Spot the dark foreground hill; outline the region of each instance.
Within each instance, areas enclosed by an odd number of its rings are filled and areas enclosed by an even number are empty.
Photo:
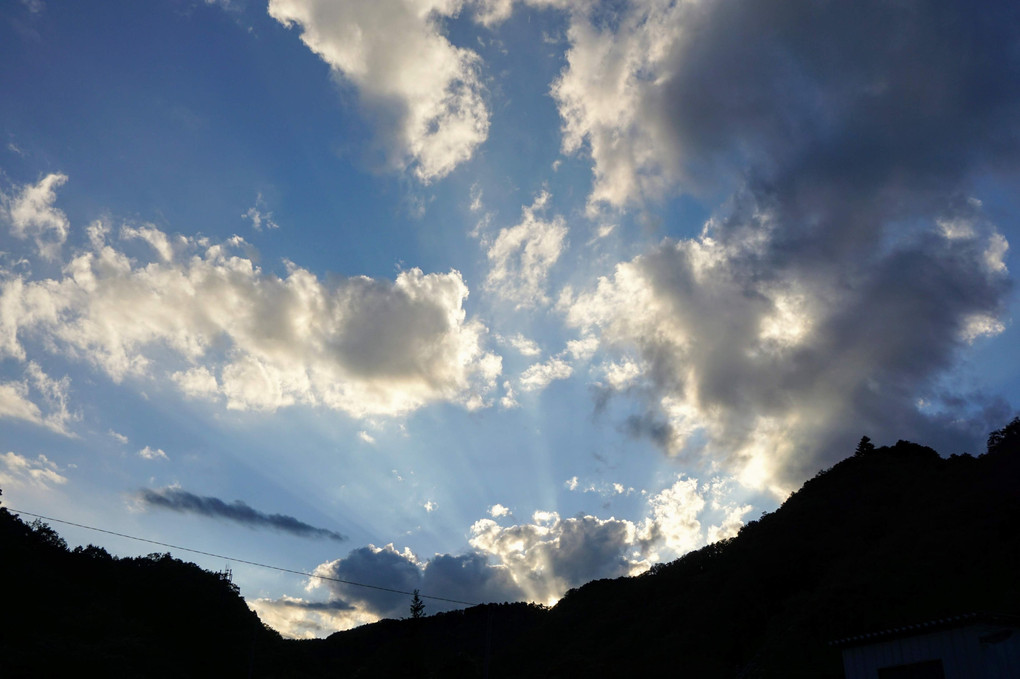
[[[775,512],[745,526],[735,538],[711,545],[635,578],[597,581],[570,592],[552,609],[526,604],[487,605],[416,620],[385,621],[315,641],[285,641],[261,624],[226,577],[162,555],[119,560],[94,547],[68,550],[57,534],[44,525],[29,526],[0,509],[0,676],[250,676],[615,677],[656,673],[696,677],[841,677],[840,654],[827,642],[858,633],[970,612],[1020,613],[1020,419],[992,435],[986,455],[942,458],[933,450],[905,442],[877,449],[862,445],[856,454],[810,480]]]

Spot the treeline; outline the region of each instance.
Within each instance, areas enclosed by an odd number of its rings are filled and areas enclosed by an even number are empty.
[[[131,677],[246,676],[247,667],[263,660],[258,653],[279,653],[280,635],[262,624],[256,614],[249,609],[226,574],[213,573],[161,553],[135,558],[117,558],[94,545],[69,550],[64,540],[49,526],[38,521],[28,524],[0,508],[0,607],[0,677],[86,676]]]
[[[702,548],[638,577],[596,581],[570,592],[552,609],[528,604],[485,605],[419,619],[385,621],[314,641],[286,641],[260,623],[228,578],[161,554],[120,560],[93,546],[70,550],[53,530],[41,523],[26,524],[0,508],[0,580],[3,590],[0,624],[0,677],[80,674],[109,676],[396,677],[617,677],[655,673],[703,677],[842,677],[840,654],[829,642],[845,636],[971,612],[1020,613],[1020,417],[990,436],[986,455],[941,457],[933,450],[907,442],[877,448],[864,438],[853,455],[808,481],[776,511],[744,526],[737,537]]]
[[[934,450],[908,442],[877,448],[865,438],[851,456],[806,483],[777,510],[745,525],[738,536],[700,549],[634,578],[595,581],[570,592],[553,608],[516,621],[504,620],[500,608],[471,609],[462,613],[469,634],[442,642],[453,621],[429,617],[420,628],[397,621],[336,634],[325,641],[324,657],[343,658],[347,676],[528,677],[619,677],[656,675],[702,677],[842,677],[841,654],[830,642],[842,637],[971,612],[1020,613],[1020,420],[1016,419],[989,437],[988,452],[979,457],[962,454],[943,459]]]

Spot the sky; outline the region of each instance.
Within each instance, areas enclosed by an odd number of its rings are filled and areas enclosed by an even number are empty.
[[[165,551],[214,571],[229,568],[249,605],[285,636],[312,637],[408,612],[409,596],[335,582],[339,579],[471,603],[525,600],[548,604],[591,579],[634,574],[735,533],[869,437],[879,446],[909,439],[948,454],[983,452],[985,438],[1020,408],[1020,305],[1014,283],[1020,227],[1020,6],[1013,2],[718,0],[110,0],[100,3],[10,0],[0,4],[0,485],[8,508],[223,556],[211,557],[54,522],[70,545],[96,544],[121,557]],[[426,598],[428,614],[458,605]]]

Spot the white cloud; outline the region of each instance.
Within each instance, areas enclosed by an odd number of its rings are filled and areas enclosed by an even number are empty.
[[[0,383],[0,417],[4,417],[25,420],[37,424],[42,424],[43,420],[42,414],[38,406],[31,402],[28,397],[26,384],[22,382]]]
[[[469,292],[459,272],[426,275],[416,268],[401,272],[393,282],[360,277],[325,281],[291,263],[284,278],[263,273],[242,251],[247,245],[237,236],[224,243],[177,237],[173,259],[161,245],[169,240],[155,229],[121,231],[130,238],[140,237],[153,244],[160,261],[147,262],[130,259],[107,240],[109,232],[98,223],[90,228],[92,248],[74,255],[59,278],[34,280],[10,273],[0,288],[0,347],[10,356],[25,358],[22,339],[35,338],[69,357],[88,360],[118,381],[128,376],[171,379],[191,398],[222,398],[230,409],[271,410],[293,404],[321,405],[359,416],[403,414],[435,401],[453,401],[472,409],[488,405],[485,395],[495,387],[502,360],[481,348],[486,329],[477,321],[468,320],[462,305]],[[17,390],[11,387],[5,393],[24,415],[31,416]],[[61,392],[40,382],[38,386],[56,401]]]
[[[144,448],[138,451],[138,455],[142,458],[148,460],[167,460],[169,459],[165,452],[161,449],[154,449],[149,446],[145,446]]]
[[[174,257],[173,248],[167,235],[152,225],[147,225],[139,227],[133,227],[128,225],[124,225],[121,230],[120,238],[124,240],[139,239],[149,244],[152,249],[156,252],[161,260],[168,263],[172,261]]]
[[[395,165],[411,164],[416,175],[424,182],[443,177],[468,159],[488,135],[489,115],[483,97],[483,87],[478,74],[479,58],[473,51],[453,46],[445,36],[442,19],[455,15],[464,3],[457,0],[349,0],[341,3],[330,0],[270,0],[268,14],[286,26],[299,25],[302,41],[328,64],[336,74],[357,87],[362,100],[381,129]]]
[[[630,553],[639,543],[638,529],[632,522],[613,518],[603,520],[592,516],[583,516],[564,519],[554,512],[535,512],[532,523],[503,527],[491,519],[481,519],[472,526],[470,542],[472,547],[489,556],[505,567],[530,600],[546,604],[553,604],[566,590],[594,579],[632,574],[645,570],[650,565],[640,557],[635,559]]]
[[[0,418],[21,419],[46,428],[65,436],[73,437],[75,435],[67,428],[70,423],[78,418],[77,414],[69,412],[67,403],[70,381],[67,377],[57,380],[49,377],[34,360],[25,366],[23,381],[7,382],[0,382]],[[46,412],[31,398],[34,393],[45,406]]]
[[[423,506],[427,513],[430,513],[436,510],[439,506],[434,502],[428,499]]]
[[[219,393],[220,387],[214,374],[207,367],[201,366],[181,371],[177,371],[171,374],[171,378],[186,396],[194,398],[213,398]]]
[[[513,337],[499,337],[500,340],[513,348],[522,355],[528,357],[533,357],[538,356],[542,353],[541,349],[537,343],[520,333],[516,333]]]
[[[585,147],[590,152],[593,163],[594,182],[590,202],[592,209],[602,202],[618,208],[648,198],[661,197],[677,177],[676,152],[664,120],[656,115],[655,105],[668,72],[672,44],[679,39],[683,25],[681,19],[690,5],[666,0],[650,0],[642,3],[627,3],[619,13],[612,29],[599,20],[595,6],[575,5],[568,32],[570,47],[566,55],[567,66],[551,88],[563,121],[563,151],[572,154]]]
[[[565,353],[569,353],[574,360],[587,360],[596,352],[599,346],[598,339],[592,335],[578,340],[568,340]]]
[[[8,452],[0,455],[0,487],[24,486],[28,485],[43,489],[65,484],[68,479],[60,473],[61,469],[44,455],[39,455],[34,461],[13,452]]]
[[[260,231],[264,229],[271,230],[280,228],[274,219],[273,212],[267,210],[265,202],[261,193],[258,193],[254,205],[241,215],[244,219],[251,221],[253,230]]]
[[[376,439],[370,434],[367,431],[363,430],[358,432],[358,437],[364,442],[371,445],[375,443]]]
[[[675,554],[682,554],[701,546],[705,541],[699,516],[706,505],[705,499],[702,495],[697,480],[692,478],[678,478],[673,485],[652,496],[648,501],[651,510],[650,521],[655,538],[662,541],[666,549]]]
[[[322,638],[339,630],[347,629],[374,622],[380,619],[377,615],[351,606],[342,601],[326,602],[315,602],[285,595],[279,599],[258,598],[248,601],[249,606],[258,614],[261,620],[279,632],[285,637],[295,639],[307,639]]]
[[[573,476],[564,483],[564,487],[571,491],[579,491],[585,493],[593,493],[605,497],[610,497],[618,495],[629,495],[635,491],[634,487],[629,487],[617,482],[590,482],[583,486],[577,476]]]
[[[11,234],[19,239],[33,238],[39,253],[44,259],[53,260],[58,258],[63,244],[66,240],[69,229],[69,223],[65,214],[53,206],[56,199],[56,189],[64,184],[68,178],[65,174],[53,173],[43,178],[35,185],[23,185],[12,197],[0,192],[0,215],[9,223]]]
[[[554,381],[569,378],[573,372],[573,368],[560,357],[552,357],[546,361],[530,365],[522,374],[519,381],[521,389],[528,392],[542,390]]]
[[[488,27],[494,27],[509,17],[512,13],[514,0],[473,0],[476,21]]]
[[[583,515],[564,519],[554,511],[535,511],[527,523],[503,527],[493,520],[510,516],[510,509],[498,503],[488,509],[489,518],[477,520],[471,528],[469,542],[474,551],[458,555],[442,554],[423,561],[407,548],[365,546],[351,551],[348,556],[318,565],[313,574],[327,579],[312,578],[307,591],[327,589],[330,599],[318,604],[297,599],[255,602],[256,611],[268,610],[266,620],[287,635],[299,637],[324,636],[330,632],[386,617],[405,617],[410,596],[384,590],[353,586],[341,581],[356,582],[406,593],[419,588],[422,593],[469,602],[527,600],[553,604],[569,589],[598,578],[638,574],[648,569],[654,559],[677,557],[706,543],[702,523],[720,520],[706,531],[712,537],[728,535],[740,527],[740,518],[750,507],[738,507],[729,500],[730,484],[718,479],[702,486],[694,479],[678,476],[673,484],[648,498],[648,513],[640,522]],[[604,484],[606,493],[629,493],[621,484]]]
[[[113,430],[114,429],[109,429],[107,433],[113,438],[122,444],[127,444],[129,441],[128,437]]]
[[[738,505],[732,504],[724,507],[725,513],[719,524],[709,526],[706,534],[708,544],[713,543],[736,536],[744,524],[743,517],[752,510],[752,505]]]
[[[485,282],[486,289],[516,304],[517,309],[547,304],[549,300],[544,291],[550,269],[555,264],[564,248],[567,231],[563,217],[557,216],[550,221],[544,221],[535,215],[545,207],[550,197],[546,191],[535,199],[533,204],[522,209],[523,216],[520,224],[501,230],[486,252],[491,266]]]
[[[641,378],[646,368],[633,359],[626,358],[619,361],[608,361],[602,364],[599,369],[603,376],[604,383],[615,391],[624,390]]]
[[[503,385],[505,392],[499,403],[503,409],[511,409],[519,407],[520,405],[516,399],[516,395],[509,380],[505,381]]]
[[[507,527],[501,526],[491,519],[479,519],[471,528],[471,546],[508,570],[514,581],[532,601],[554,603],[566,590],[594,579],[639,574],[660,558],[674,558],[706,544],[707,533],[702,528],[703,520],[723,515],[723,526],[709,529],[713,538],[739,529],[741,516],[750,508],[737,508],[724,500],[726,490],[719,481],[701,486],[696,479],[679,476],[672,485],[648,497],[648,515],[638,522],[613,518],[605,519],[584,515],[564,519],[556,512],[538,511],[533,514],[531,522]],[[609,494],[626,494],[632,491],[619,484],[603,484],[596,488],[593,484],[588,490]],[[575,476],[564,485],[572,490],[579,486]],[[713,497],[713,504],[708,507],[705,496]]]

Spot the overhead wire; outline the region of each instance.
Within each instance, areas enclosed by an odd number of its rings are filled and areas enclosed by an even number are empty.
[[[193,553],[224,559],[230,561],[302,576],[359,587],[399,594],[412,596],[417,593],[420,598],[470,606],[481,605],[475,602],[470,602],[416,592],[412,592],[323,575],[237,558],[135,536],[74,522],[7,507],[8,512],[22,514],[44,520],[63,524],[129,539]]]

